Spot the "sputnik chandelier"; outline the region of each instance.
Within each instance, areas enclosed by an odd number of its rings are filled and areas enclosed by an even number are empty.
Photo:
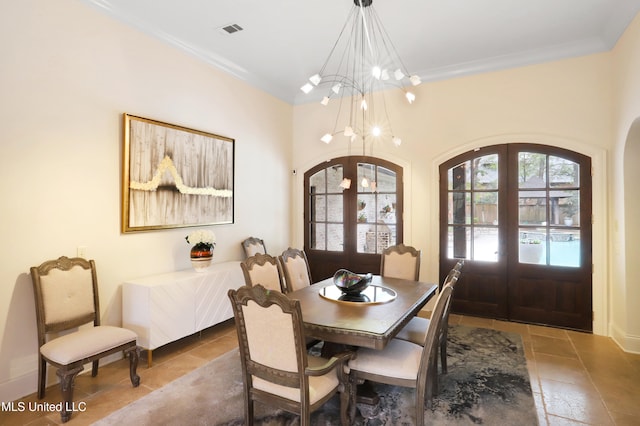
[[[401,139],[393,133],[387,113],[384,90],[389,86],[401,88],[410,105],[415,99],[415,94],[408,89],[421,83],[419,76],[409,74],[398,54],[372,4],[372,0],[354,0],[354,5],[336,41],[320,71],[309,78],[309,80],[301,89],[304,93],[308,93],[320,86],[327,85],[328,89],[320,104],[327,106],[333,98],[338,98],[338,112],[333,130],[322,136],[321,140],[327,144],[331,142],[336,134],[343,133],[351,143],[361,137],[364,155],[365,143],[373,138],[390,138],[396,147],[401,144]],[[376,111],[375,100],[380,105]]]

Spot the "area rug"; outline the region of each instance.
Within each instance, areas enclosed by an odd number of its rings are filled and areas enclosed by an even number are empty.
[[[449,331],[448,354],[449,374],[440,375],[439,393],[434,400],[433,409],[425,412],[425,424],[450,426],[473,425],[503,425],[534,426],[539,424],[531,389],[521,337],[516,334],[487,329],[451,325]],[[97,422],[97,426],[126,424],[147,425],[216,425],[239,426],[244,424],[242,394],[243,387],[238,350],[232,350],[198,369],[172,382]],[[355,425],[410,425],[415,423],[414,389],[375,384],[374,387],[380,396],[380,404],[375,408],[359,404]],[[299,417],[255,402],[255,425],[290,426],[299,425]],[[312,415],[312,425],[339,425],[339,399],[335,397]]]

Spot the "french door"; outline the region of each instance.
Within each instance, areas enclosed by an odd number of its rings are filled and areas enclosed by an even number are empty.
[[[304,179],[305,200],[304,215],[304,248],[308,258],[313,281],[317,281],[332,276],[338,269],[345,268],[357,273],[380,273],[380,254],[387,247],[402,242],[402,218],[403,204],[402,167],[381,159],[365,156],[350,156],[337,158],[320,164],[305,172]]]
[[[589,157],[556,147],[533,144],[509,144],[486,147],[453,158],[440,166],[440,205],[441,225],[440,269],[441,281],[458,259],[466,259],[463,273],[457,287],[452,307],[454,312],[480,316],[591,331],[592,327],[592,280],[591,165]]]

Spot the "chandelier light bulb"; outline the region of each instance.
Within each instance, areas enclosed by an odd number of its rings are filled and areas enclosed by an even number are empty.
[[[409,79],[413,86],[417,86],[417,85],[421,84],[421,80],[419,76],[415,75],[412,75]]]
[[[315,74],[309,78],[309,81],[315,86],[316,86],[320,83],[321,79],[321,77],[319,74]]]
[[[399,68],[394,71],[394,77],[396,80],[400,80],[404,78],[405,76],[405,74]]]
[[[376,126],[375,125],[372,129],[372,132],[373,136],[377,137],[381,135],[381,131],[380,127]]]
[[[363,99],[361,103],[361,109],[365,111],[368,109],[368,105],[365,99]]]
[[[356,138],[357,140],[357,135],[358,134],[354,133],[353,134],[351,137],[350,142],[353,142],[351,143],[355,142]]]
[[[351,137],[355,135],[355,134],[352,127],[350,126],[346,126],[344,130],[344,136]]]
[[[381,79],[384,81],[389,80],[390,77],[387,69],[383,69],[381,75]]]
[[[411,104],[415,101],[415,96],[412,92],[406,92],[406,98],[410,105]]]
[[[372,72],[373,77],[379,80],[381,78],[382,72],[381,68],[377,65],[373,67]]]
[[[327,106],[329,102],[329,97],[325,96],[324,96],[320,103],[324,106]]]
[[[343,178],[343,179],[339,185],[341,188],[345,189],[349,189],[351,185],[351,179]]]
[[[311,83],[307,83],[301,87],[301,90],[306,94],[307,94],[313,89],[313,85],[309,84]]]
[[[328,144],[332,141],[333,137],[331,134],[327,133],[321,137],[321,141],[327,144]]]
[[[369,183],[366,177],[363,177],[362,182],[361,180],[361,185],[364,189],[365,188],[369,187]]]
[[[393,144],[397,147],[399,147],[401,145],[402,141],[400,138],[394,136],[392,139]]]
[[[341,83],[337,83],[332,87],[332,91],[336,94],[339,94],[340,88],[341,90],[342,85]]]

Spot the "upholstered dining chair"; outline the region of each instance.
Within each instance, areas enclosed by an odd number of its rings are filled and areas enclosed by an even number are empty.
[[[249,237],[241,242],[242,247],[246,258],[248,258],[257,254],[265,254],[267,253],[265,245],[263,240],[255,237]]]
[[[348,363],[350,374],[352,392],[356,392],[357,385],[365,380],[399,386],[415,388],[416,425],[424,426],[425,405],[430,409],[432,405],[432,398],[437,387],[437,367],[436,363],[438,347],[438,336],[441,330],[442,319],[444,310],[450,299],[452,288],[448,285],[441,290],[436,301],[431,323],[424,346],[395,338],[390,341],[384,349],[380,350],[361,348],[357,351],[357,356]],[[355,408],[352,404],[349,417],[352,421],[355,417]]]
[[[70,419],[72,412],[73,391],[75,377],[84,369],[83,364],[92,363],[92,376],[97,376],[100,358],[119,352],[129,357],[129,369],[131,384],[136,388],[141,380],[136,373],[139,354],[137,343],[137,335],[132,331],[118,327],[100,325],[99,296],[95,261],[81,258],[69,258],[64,256],[54,260],[50,260],[30,269],[35,296],[39,351],[38,358],[38,398],[43,398],[45,393],[47,363],[57,368],[63,399],[61,414],[62,423]],[[59,337],[47,339],[48,334],[72,331]],[[78,328],[88,324],[92,326]]]
[[[279,257],[283,270],[285,279],[285,283],[287,292],[291,292],[307,286],[311,285],[312,281],[309,265],[305,252],[299,249],[288,247]]]
[[[254,425],[254,400],[300,415],[300,425],[310,425],[310,413],[326,403],[335,393],[340,392],[340,402],[341,424],[349,425],[348,416],[352,394],[345,364],[355,353],[347,351],[339,353],[328,359],[308,354],[304,344],[305,338],[300,302],[289,298],[280,292],[271,291],[259,284],[251,287],[245,285],[237,290],[232,289],[228,292],[233,308],[238,338],[244,386],[244,402],[245,424]]]
[[[401,243],[387,248],[383,252],[381,258],[381,276],[385,277],[396,278],[418,281],[419,277],[421,251],[411,246],[407,246]]]
[[[268,289],[283,292],[284,288],[281,266],[277,258],[267,254],[262,254],[258,253],[249,257],[240,263],[243,273],[246,285],[251,286],[261,284]]]
[[[462,268],[464,265],[464,260],[459,260],[454,267],[449,272],[443,282],[443,286],[451,283],[452,289],[452,295],[448,306],[445,308],[443,322],[442,333],[439,337],[440,356],[442,372],[446,374],[448,372],[447,359],[447,348],[448,326],[449,315],[457,282],[461,273]],[[396,336],[396,338],[409,341],[423,346],[430,323],[430,319],[416,316],[410,320],[407,324]]]

